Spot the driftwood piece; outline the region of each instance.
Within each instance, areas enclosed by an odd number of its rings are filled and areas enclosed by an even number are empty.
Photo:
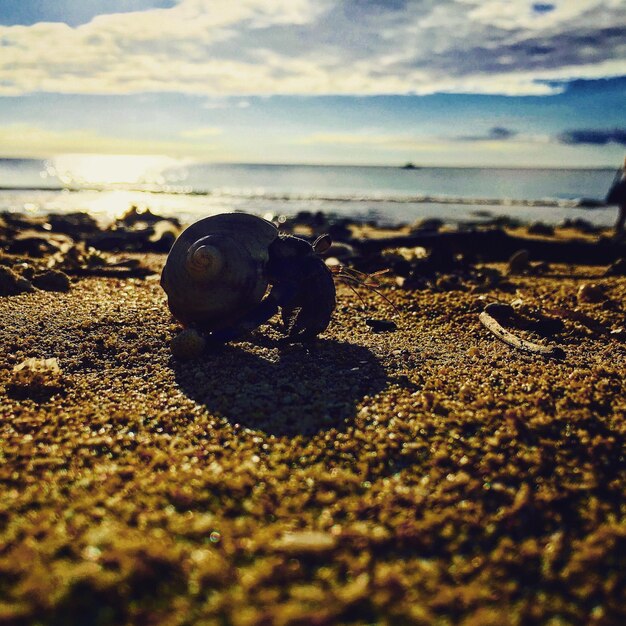
[[[516,252],[522,249],[527,250],[531,260],[570,264],[599,265],[608,265],[620,258],[626,257],[626,243],[605,239],[595,242],[580,239],[562,240],[554,240],[531,237],[522,237],[511,235],[500,229],[487,229],[483,230],[454,232],[429,232],[374,239],[356,239],[349,242],[362,254],[367,256],[378,253],[390,248],[419,246],[424,248],[449,250],[451,253],[469,255],[485,262],[506,262]]]
[[[564,356],[563,350],[557,347],[544,346],[536,343],[521,339],[501,326],[498,321],[487,312],[483,311],[479,317],[481,323],[499,339],[508,345],[525,352],[542,356],[559,358]]]

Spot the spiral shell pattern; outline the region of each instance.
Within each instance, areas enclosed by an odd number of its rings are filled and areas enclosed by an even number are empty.
[[[194,278],[200,281],[209,281],[217,277],[223,268],[224,262],[224,256],[218,247],[211,244],[211,235],[198,241],[191,246],[187,255],[186,266],[187,272]]]
[[[161,285],[168,296],[168,305],[173,315],[184,325],[208,331],[229,327],[243,317],[262,300],[269,282],[265,270],[269,254],[268,248],[278,235],[277,227],[265,220],[248,214],[230,213],[205,218],[188,227],[175,242],[167,258],[161,277]]]

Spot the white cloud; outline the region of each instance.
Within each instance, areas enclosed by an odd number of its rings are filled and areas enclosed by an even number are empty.
[[[562,21],[565,16],[571,17],[578,15],[585,10],[585,5],[590,4],[587,0],[565,3],[561,2],[560,8],[556,6],[547,14],[533,12],[533,3],[526,0],[461,0],[466,5],[468,18],[473,21],[501,28],[516,30],[520,27],[529,28],[545,28],[548,24]]]
[[[468,137],[460,135],[456,137],[444,136],[420,136],[408,134],[399,134],[369,131],[334,133],[324,132],[314,133],[294,139],[292,143],[300,145],[328,145],[336,147],[364,147],[377,149],[383,151],[400,152],[409,151],[452,152],[467,148],[468,144],[479,145],[481,149],[487,149],[502,150],[505,143],[508,150],[516,147],[550,143],[554,139],[547,135],[520,133],[510,130],[510,136],[502,137],[494,137],[489,135]]]
[[[15,157],[27,157],[66,153],[83,154],[169,155],[179,157],[218,158],[222,159],[229,156],[224,146],[216,142],[197,141],[200,137],[184,137],[179,141],[149,140],[136,140],[124,137],[106,136],[92,130],[56,131],[29,124],[8,124],[0,127],[0,144],[3,154]],[[205,134],[204,139],[208,138]]]
[[[555,0],[553,11],[537,12],[528,0],[395,0],[391,1],[268,0],[181,0],[174,8],[98,16],[89,23],[73,28],[61,23],[41,23],[30,26],[0,27],[0,96],[41,91],[90,94],[99,93],[182,92],[214,97],[284,94],[350,94],[431,93],[436,91],[516,94],[543,94],[555,89],[537,80],[553,81],[623,75],[626,58],[626,4],[621,0]]]

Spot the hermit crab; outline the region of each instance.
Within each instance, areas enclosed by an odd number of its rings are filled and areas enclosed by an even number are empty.
[[[267,322],[280,308],[286,334],[295,341],[312,339],[325,330],[329,324],[336,304],[335,286],[332,272],[318,255],[330,246],[330,237],[322,236],[312,244],[301,238],[283,234],[269,221],[245,213],[226,213],[202,219],[185,229],[171,248],[162,272],[161,285],[166,293],[171,314],[187,328],[173,343],[173,351],[183,358],[197,356],[204,348],[205,340],[220,343],[231,341]]]

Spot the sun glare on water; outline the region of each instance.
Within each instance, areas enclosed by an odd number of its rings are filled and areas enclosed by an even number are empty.
[[[163,185],[166,181],[164,171],[181,165],[180,161],[166,156],[120,155],[75,154],[57,155],[46,164],[45,175],[57,177],[65,186],[86,186],[90,185],[108,187],[135,185]]]

